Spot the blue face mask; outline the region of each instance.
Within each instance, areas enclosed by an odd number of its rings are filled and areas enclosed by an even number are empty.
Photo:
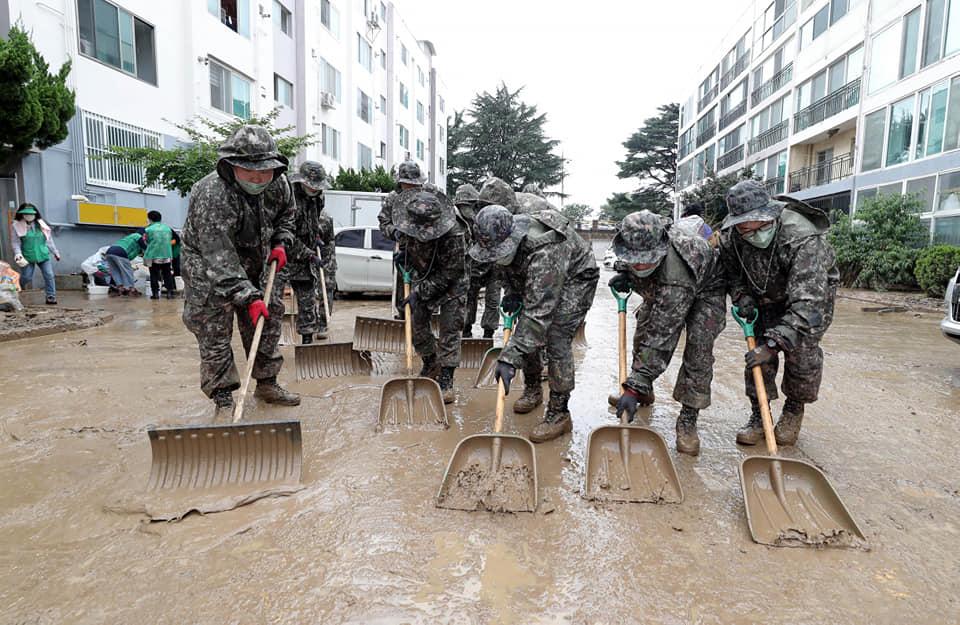
[[[237,180],[238,185],[247,193],[251,195],[258,195],[262,193],[271,182],[263,183],[256,183]]]
[[[768,225],[741,236],[747,242],[751,245],[760,249],[764,249],[768,248],[775,238],[777,230],[776,223],[774,222]]]

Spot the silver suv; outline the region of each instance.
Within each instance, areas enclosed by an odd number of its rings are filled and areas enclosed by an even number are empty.
[[[957,285],[960,280],[960,268],[957,272],[950,281],[947,288],[945,297],[946,311],[946,316],[941,322],[940,327],[943,334],[948,338],[955,342],[960,343],[960,286]]]

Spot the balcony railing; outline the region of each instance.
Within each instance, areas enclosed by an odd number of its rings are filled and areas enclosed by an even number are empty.
[[[724,89],[731,84],[745,70],[749,63],[750,51],[748,50],[738,58],[734,65],[721,76],[720,83],[720,90]]]
[[[697,137],[696,143],[697,147],[700,147],[716,135],[716,124],[710,124],[710,126],[702,131]]]
[[[700,98],[698,102],[698,113],[701,112],[715,99],[719,92],[719,85],[714,85],[711,89]]]
[[[809,188],[832,183],[851,176],[853,171],[853,155],[849,153],[790,173],[790,192],[797,192]]]
[[[789,83],[792,78],[792,62],[752,92],[751,99],[753,107],[757,105],[771,95]]]
[[[745,146],[741,144],[741,145],[731,150],[720,156],[717,160],[717,171],[720,171],[730,167],[736,164],[744,159]]]
[[[784,185],[785,181],[784,177],[778,177],[765,180],[763,183],[770,195],[780,195],[784,193]]]
[[[794,116],[794,125],[795,133],[804,130],[858,104],[860,97],[860,88],[861,80],[858,78],[839,89],[798,112]]]
[[[678,160],[682,160],[692,153],[695,147],[691,136],[691,138],[680,141],[678,147]]]
[[[748,145],[750,154],[753,154],[773,146],[787,138],[789,129],[789,120],[783,120],[783,121],[750,140]]]
[[[718,126],[720,130],[722,130],[745,114],[747,106],[746,99],[738,105],[719,118]]]

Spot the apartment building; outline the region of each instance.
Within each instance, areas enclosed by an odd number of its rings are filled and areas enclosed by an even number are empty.
[[[750,168],[763,178],[771,193],[787,193],[826,209],[852,213],[864,200],[880,193],[915,193],[924,206],[921,216],[933,240],[960,244],[960,37],[960,0],[751,0],[740,16],[730,20],[733,27],[704,65],[691,88],[693,95],[682,105],[678,149],[678,192],[694,188],[711,170],[723,175]]]
[[[58,274],[77,270],[80,262],[97,248],[146,223],[147,210],[161,210],[167,223],[179,227],[186,216],[187,199],[159,188],[144,188],[144,171],[130,164],[102,158],[110,146],[172,146],[189,140],[176,126],[198,116],[218,122],[264,114],[279,106],[278,125],[290,126],[297,135],[315,134],[319,143],[304,150],[297,160],[319,160],[334,176],[340,168],[394,167],[407,158],[417,159],[430,182],[446,186],[446,133],[445,88],[436,69],[436,50],[431,42],[416,37],[390,2],[367,0],[0,0],[0,35],[19,22],[31,31],[36,46],[54,69],[69,57],[74,62],[68,83],[76,92],[76,114],[70,123],[70,136],[61,145],[27,155],[16,179],[0,179],[0,200],[8,220],[19,201],[34,201],[54,228],[63,257]],[[9,256],[9,245],[4,241],[3,256]]]

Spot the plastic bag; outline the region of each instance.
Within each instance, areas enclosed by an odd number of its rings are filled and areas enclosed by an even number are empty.
[[[89,257],[81,263],[81,268],[83,272],[92,277],[97,271],[109,273],[108,267],[102,255],[109,249],[109,246],[105,246],[100,248],[97,252]]]
[[[21,289],[19,282],[20,276],[8,263],[0,260],[0,311],[8,312],[11,311],[19,312],[23,310],[23,306],[19,300],[18,293]]]

